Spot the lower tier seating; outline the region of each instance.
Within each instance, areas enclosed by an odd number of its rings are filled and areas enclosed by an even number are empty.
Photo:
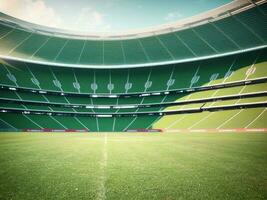
[[[162,116],[138,116],[116,117],[105,117],[61,116],[40,115],[9,113],[0,113],[0,129],[5,130],[13,130],[29,128],[30,129],[41,129],[45,128],[60,129],[87,129],[91,131],[115,131],[113,132],[125,131],[128,129],[146,129],[153,128],[170,130],[171,129],[192,129],[213,128],[217,129],[240,128],[266,128],[267,108],[248,108],[244,109],[224,110],[211,112],[205,111],[198,113],[179,114]]]

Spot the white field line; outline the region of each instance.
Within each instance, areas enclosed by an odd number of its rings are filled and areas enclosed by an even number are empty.
[[[264,113],[267,109],[267,108],[263,109],[263,111],[253,120],[246,126],[244,127],[247,128],[252,124],[260,117],[262,117],[260,116],[264,114]]]
[[[206,116],[200,120],[196,122],[196,123],[189,127],[190,130],[192,128],[201,122],[205,120],[211,116],[211,115],[215,113],[213,112],[210,113]]]
[[[226,124],[234,118],[244,110],[245,109],[242,109],[230,118],[224,122],[219,126],[215,129],[220,129],[222,126]]]
[[[100,175],[99,179],[100,181],[96,199],[99,200],[105,200],[106,198],[106,172],[108,156],[107,149],[108,138],[107,137],[107,133],[105,133],[103,149],[102,161],[101,159],[100,164]]]
[[[0,122],[1,121],[13,129],[17,130],[17,128],[15,128],[15,127],[4,120],[0,118]]]

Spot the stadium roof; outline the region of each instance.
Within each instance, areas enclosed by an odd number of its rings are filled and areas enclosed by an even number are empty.
[[[141,67],[185,62],[223,56],[266,47],[267,31],[266,1],[257,1],[253,3],[245,0],[237,0],[210,11],[172,23],[157,27],[135,31],[122,33],[119,35],[84,35],[77,33],[64,31],[57,29],[49,28],[33,24],[2,14],[0,16],[0,39],[1,43],[0,50],[0,57],[3,58],[52,65],[71,67],[104,68]]]

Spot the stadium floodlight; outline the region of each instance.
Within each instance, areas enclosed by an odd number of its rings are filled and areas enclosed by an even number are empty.
[[[96,117],[112,117],[112,115],[96,115]]]
[[[16,91],[18,89],[11,87],[9,87],[9,90]]]
[[[48,92],[44,91],[39,91],[40,94],[46,94]]]
[[[188,92],[196,91],[195,90],[194,88],[193,88],[185,90]]]
[[[127,109],[132,108],[136,108],[139,106],[135,105],[123,105],[119,106],[115,106],[112,108],[118,109],[122,108]]]
[[[150,96],[152,94],[147,93],[146,94],[142,94],[139,96],[143,97],[146,96]]]
[[[117,98],[119,96],[115,95],[110,95],[107,97],[112,98]]]
[[[110,109],[112,107],[108,106],[103,106],[105,105],[101,106],[103,105],[99,106],[96,106],[96,108],[103,109]]]

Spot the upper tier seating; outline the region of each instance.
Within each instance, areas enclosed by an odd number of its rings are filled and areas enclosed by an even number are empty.
[[[193,62],[156,67],[128,69],[99,70],[87,69],[54,67],[42,65],[25,63],[23,62],[2,60],[0,67],[0,77],[1,81],[0,86],[16,87],[21,88],[27,88],[35,90],[42,90],[58,92],[82,94],[103,94],[107,95],[114,94],[120,94],[124,95],[138,93],[146,93],[163,92],[175,90],[183,90],[200,87],[246,80],[267,77],[267,72],[265,68],[267,57],[267,49],[265,49],[219,58],[202,61]]]
[[[267,35],[267,6],[264,4],[239,13],[238,14],[232,13],[226,17],[215,21],[210,21],[205,24],[169,33],[140,38],[116,40],[89,40],[68,38],[56,36],[54,32],[50,35],[40,34],[40,31],[34,33],[31,29],[19,28],[19,25],[12,27],[10,23],[0,22],[0,55],[8,57],[44,62],[65,64],[72,65],[90,65],[99,67],[108,66],[117,67],[121,65],[139,65],[169,62],[182,62],[189,59],[200,59],[206,56],[214,56],[237,51],[243,51],[250,48],[259,48],[266,45]]]

